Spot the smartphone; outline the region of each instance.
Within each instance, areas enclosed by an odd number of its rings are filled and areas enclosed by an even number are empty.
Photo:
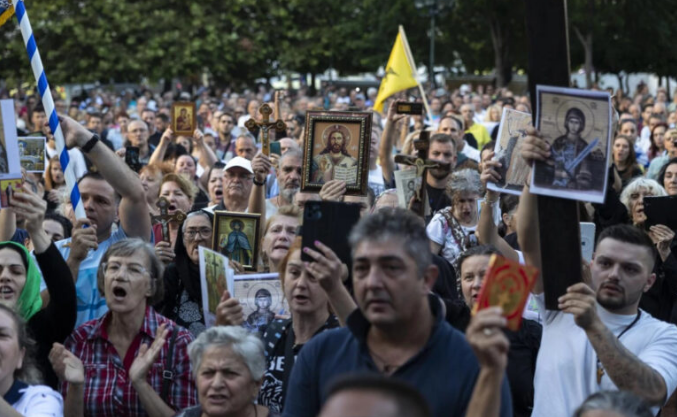
[[[271,142],[269,146],[270,148],[270,153],[272,154],[281,155],[281,146],[280,142],[274,141],[276,142]]]
[[[396,102],[396,113],[398,114],[423,115],[423,104],[414,102]]]
[[[650,226],[659,225],[664,225],[668,227],[672,230],[677,230],[677,196],[666,196],[662,197],[645,197],[643,202],[644,204],[644,212],[647,218],[645,225],[647,231]]]
[[[139,147],[127,146],[125,154],[125,162],[132,170],[136,171],[140,168],[139,157]]]
[[[315,248],[314,242],[319,241],[332,249],[341,261],[350,267],[351,263],[351,254],[348,237],[353,227],[360,219],[360,206],[356,204],[326,201],[309,201],[305,203],[303,223],[301,233],[303,247]],[[302,261],[313,262],[313,258],[302,251],[301,257]]]
[[[595,237],[596,227],[594,223],[586,222],[580,222],[581,248],[581,253],[583,258],[586,262],[590,262],[592,259],[594,251]]]

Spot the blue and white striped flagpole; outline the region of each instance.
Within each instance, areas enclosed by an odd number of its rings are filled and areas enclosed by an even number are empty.
[[[56,143],[56,147],[68,189],[70,193],[70,199],[77,219],[86,218],[73,168],[70,164],[68,151],[65,145],[65,141],[56,111],[54,103],[38,49],[34,38],[33,33],[25,7],[23,0],[12,0],[21,31],[35,78],[45,111],[49,121],[49,126]]]

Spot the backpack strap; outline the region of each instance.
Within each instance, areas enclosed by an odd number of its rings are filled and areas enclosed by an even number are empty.
[[[169,405],[169,388],[174,376],[173,367],[173,358],[175,343],[179,332],[177,326],[174,326],[167,353],[167,357],[165,363],[165,368],[162,374],[162,380],[161,397],[164,402]]]

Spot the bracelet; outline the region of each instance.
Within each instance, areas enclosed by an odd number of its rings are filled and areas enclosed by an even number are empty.
[[[92,138],[83,146],[82,145],[81,150],[85,153],[89,153],[99,141],[99,137],[97,134],[93,134]]]
[[[259,186],[263,186],[267,183],[266,182],[265,180],[260,182],[257,181],[255,177],[254,176],[253,182],[255,185]]]
[[[485,198],[483,202],[484,204],[485,205],[494,207],[492,206],[494,206],[498,203],[498,199],[491,201],[487,198]]]

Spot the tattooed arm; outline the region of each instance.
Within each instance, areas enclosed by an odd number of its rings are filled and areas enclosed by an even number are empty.
[[[667,394],[667,388],[665,380],[655,369],[645,363],[621,344],[616,336],[606,327],[597,314],[594,291],[584,283],[579,283],[568,288],[566,294],[559,298],[559,307],[562,312],[572,314],[577,325],[584,330],[604,368],[609,377],[620,390],[630,391],[652,406],[665,404]]]

